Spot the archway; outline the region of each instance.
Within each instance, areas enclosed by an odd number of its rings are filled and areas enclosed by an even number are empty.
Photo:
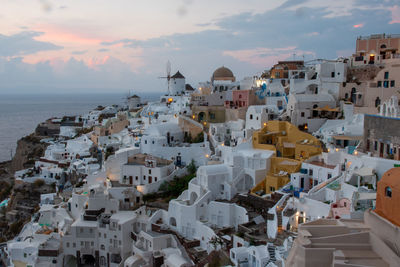
[[[82,264],[86,266],[95,266],[96,262],[96,261],[93,255],[85,254],[82,257]]]
[[[205,118],[205,112],[201,112],[198,114],[198,118],[199,122],[203,121]]]
[[[313,113],[312,113],[314,118],[317,117],[318,117],[318,109],[317,111],[318,105],[316,104],[314,105],[313,106]]]
[[[191,192],[190,196],[190,200],[189,201],[190,205],[191,205],[197,200],[198,196],[196,192]]]
[[[176,227],[177,226],[176,219],[174,217],[170,217],[169,225],[170,224],[172,226]]]
[[[354,103],[356,102],[356,92],[357,92],[356,88],[353,87],[351,90],[351,102]]]

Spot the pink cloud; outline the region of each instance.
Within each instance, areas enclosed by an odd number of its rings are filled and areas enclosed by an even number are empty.
[[[41,25],[33,29],[36,31],[40,31],[44,33],[44,34],[36,38],[41,41],[45,41],[49,42],[65,44],[86,45],[97,45],[103,42],[108,40],[94,36],[92,36],[89,34],[78,31],[75,31],[61,27],[52,25]]]
[[[400,23],[400,7],[396,5],[388,9],[390,10],[392,14],[390,15],[392,15],[391,19],[393,19],[388,23],[391,24]]]
[[[88,67],[94,69],[96,69],[98,66],[106,64],[107,62],[110,58],[108,55],[101,58],[96,58],[98,57],[92,58],[90,58],[87,63]]]
[[[353,28],[360,28],[364,27],[364,24],[362,23],[354,25],[353,24]]]
[[[245,62],[261,67],[269,67],[278,62],[279,61],[286,60],[290,58],[296,53],[298,60],[300,56],[307,55],[311,55],[315,56],[315,53],[310,51],[305,51],[297,50],[295,46],[289,46],[291,47],[276,48],[270,49],[272,48],[259,48],[243,50],[228,51],[224,51],[222,55],[230,56],[240,61]]]

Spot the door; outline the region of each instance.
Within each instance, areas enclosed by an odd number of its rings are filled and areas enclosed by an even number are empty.
[[[133,182],[133,177],[131,176],[129,176],[129,182],[132,186]]]
[[[150,179],[148,180],[150,184],[151,182],[152,184],[152,176],[147,177]]]

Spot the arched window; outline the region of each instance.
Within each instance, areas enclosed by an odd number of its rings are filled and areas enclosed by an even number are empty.
[[[385,49],[386,47],[385,43],[384,45],[383,43],[380,47],[381,49]]]
[[[106,266],[106,258],[103,256],[101,256],[100,259],[100,265],[102,266]]]
[[[392,196],[392,190],[389,186],[385,188],[385,196],[391,198]]]
[[[381,103],[381,101],[379,97],[378,96],[375,100],[375,107],[378,107]]]
[[[356,102],[356,92],[357,92],[356,88],[353,87],[351,91],[351,102],[354,103]]]

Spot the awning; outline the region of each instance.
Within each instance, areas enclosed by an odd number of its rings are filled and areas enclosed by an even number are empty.
[[[325,107],[319,108],[321,107],[315,108],[312,110],[322,111],[335,112],[339,112],[339,108],[332,108],[327,105]]]
[[[354,172],[355,175],[364,176],[362,177],[367,176],[371,176],[375,174],[375,173],[374,169],[367,167],[363,167],[355,171]]]
[[[363,138],[363,136],[355,136],[341,135],[337,135],[335,136],[331,136],[336,140],[362,140]]]

